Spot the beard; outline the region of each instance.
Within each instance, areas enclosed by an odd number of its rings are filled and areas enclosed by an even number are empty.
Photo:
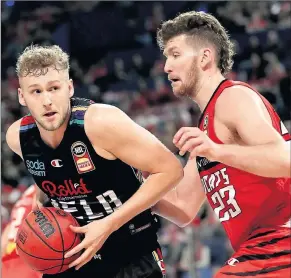
[[[190,69],[184,82],[180,81],[182,83],[180,87],[177,90],[173,89],[174,94],[178,97],[185,97],[190,98],[194,97],[197,93],[199,88],[200,76],[201,75],[198,68],[197,62],[197,58],[194,58]]]
[[[44,130],[49,131],[54,131],[60,128],[65,122],[69,116],[70,114],[70,105],[68,105],[67,111],[62,116],[61,114],[61,119],[57,120],[59,121],[48,123],[46,122],[41,119],[39,119],[36,117],[34,117],[32,113],[31,113],[35,120]]]

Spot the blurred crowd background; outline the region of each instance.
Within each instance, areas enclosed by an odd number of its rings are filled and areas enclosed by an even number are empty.
[[[15,72],[16,59],[23,49],[31,43],[45,45],[57,44],[69,53],[71,58],[71,76],[74,81],[76,96],[90,98],[95,101],[115,105],[127,113],[137,122],[153,133],[175,153],[177,152],[172,143],[172,137],[181,126],[195,126],[200,115],[196,105],[188,100],[181,100],[173,96],[170,85],[163,71],[164,59],[156,44],[156,30],[162,21],[173,17],[182,12],[192,10],[209,12],[216,16],[227,29],[236,46],[236,53],[234,67],[228,78],[247,82],[259,90],[273,105],[290,131],[291,109],[291,18],[291,1],[212,2],[188,1],[165,2],[161,1],[146,2],[140,1],[107,2],[97,1],[93,2],[47,1],[36,2],[22,1],[1,1],[2,41],[1,105],[2,133],[1,139],[2,155],[1,163],[2,169],[1,181],[2,199],[1,211],[3,228],[8,221],[11,208],[22,193],[33,182],[20,159],[9,150],[5,140],[5,133],[11,123],[27,113],[26,109],[19,105],[17,97],[18,81]],[[188,277],[210,278],[218,267],[226,261],[232,250],[221,226],[206,204],[190,227],[183,229],[163,220],[160,236],[169,278]]]

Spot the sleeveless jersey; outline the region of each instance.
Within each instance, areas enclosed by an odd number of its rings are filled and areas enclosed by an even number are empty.
[[[82,226],[92,221],[101,219],[112,213],[131,197],[143,183],[141,172],[118,159],[112,160],[105,159],[96,153],[84,130],[84,116],[89,106],[94,103],[90,100],[78,98],[71,98],[71,114],[68,125],[63,138],[58,147],[54,149],[45,144],[41,138],[37,126],[33,117],[29,115],[22,118],[20,130],[20,141],[24,162],[27,169],[33,177],[37,185],[49,198],[52,205],[72,214]],[[115,248],[125,246],[137,249],[143,244],[149,247],[157,241],[157,219],[153,216],[152,211],[148,209],[131,220],[108,238],[101,250],[105,250],[107,245]]]
[[[23,194],[20,199],[16,202],[12,210],[11,214],[11,218],[9,222],[10,226],[8,229],[7,240],[8,242],[5,250],[5,254],[3,258],[5,260],[13,257],[18,257],[17,253],[16,252],[16,246],[15,242],[17,233],[20,226],[22,222],[29,213],[31,212],[32,208],[33,200],[35,193],[35,185],[31,185]]]
[[[258,229],[269,227],[274,230],[274,227],[285,225],[289,221],[291,216],[290,199],[290,179],[286,178],[268,178],[255,175],[224,164],[219,162],[211,161],[203,157],[197,157],[197,165],[202,184],[209,202],[224,228],[235,251],[240,245],[240,244],[255,234]],[[226,88],[237,85],[248,87],[258,94],[265,105],[271,117],[273,126],[282,136],[287,141],[291,139],[290,135],[272,106],[265,98],[247,84],[229,80],[224,80],[218,87],[211,98],[199,120],[199,129],[207,133],[210,139],[219,144],[223,144],[216,135],[214,127],[215,105],[218,98]]]

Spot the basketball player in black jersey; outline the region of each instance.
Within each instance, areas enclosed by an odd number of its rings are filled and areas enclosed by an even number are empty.
[[[30,46],[19,57],[16,70],[19,78],[20,86],[18,93],[20,104],[27,107],[30,114],[13,123],[7,131],[6,139],[9,146],[13,151],[23,158],[26,167],[33,177],[38,187],[38,204],[46,195],[54,207],[58,207],[72,214],[83,227],[71,227],[74,232],[84,234],[83,242],[65,255],[70,256],[82,250],[82,255],[70,265],[70,270],[52,276],[61,278],[100,277],[104,278],[119,277],[164,277],[165,272],[156,234],[157,222],[150,209],[162,196],[176,185],[183,176],[183,171],[180,163],[170,151],[150,133],[135,123],[118,108],[108,105],[94,104],[91,100],[73,98],[74,90],[73,84],[69,77],[69,57],[57,46],[44,47]],[[138,169],[152,174],[144,182]]]

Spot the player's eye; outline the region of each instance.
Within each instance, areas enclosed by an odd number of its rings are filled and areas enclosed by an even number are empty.
[[[33,91],[33,93],[40,94],[41,92],[41,90],[37,89]]]
[[[59,87],[55,86],[54,86],[50,88],[50,91],[55,91],[59,89]]]
[[[176,58],[180,56],[178,53],[173,53],[173,57]]]

